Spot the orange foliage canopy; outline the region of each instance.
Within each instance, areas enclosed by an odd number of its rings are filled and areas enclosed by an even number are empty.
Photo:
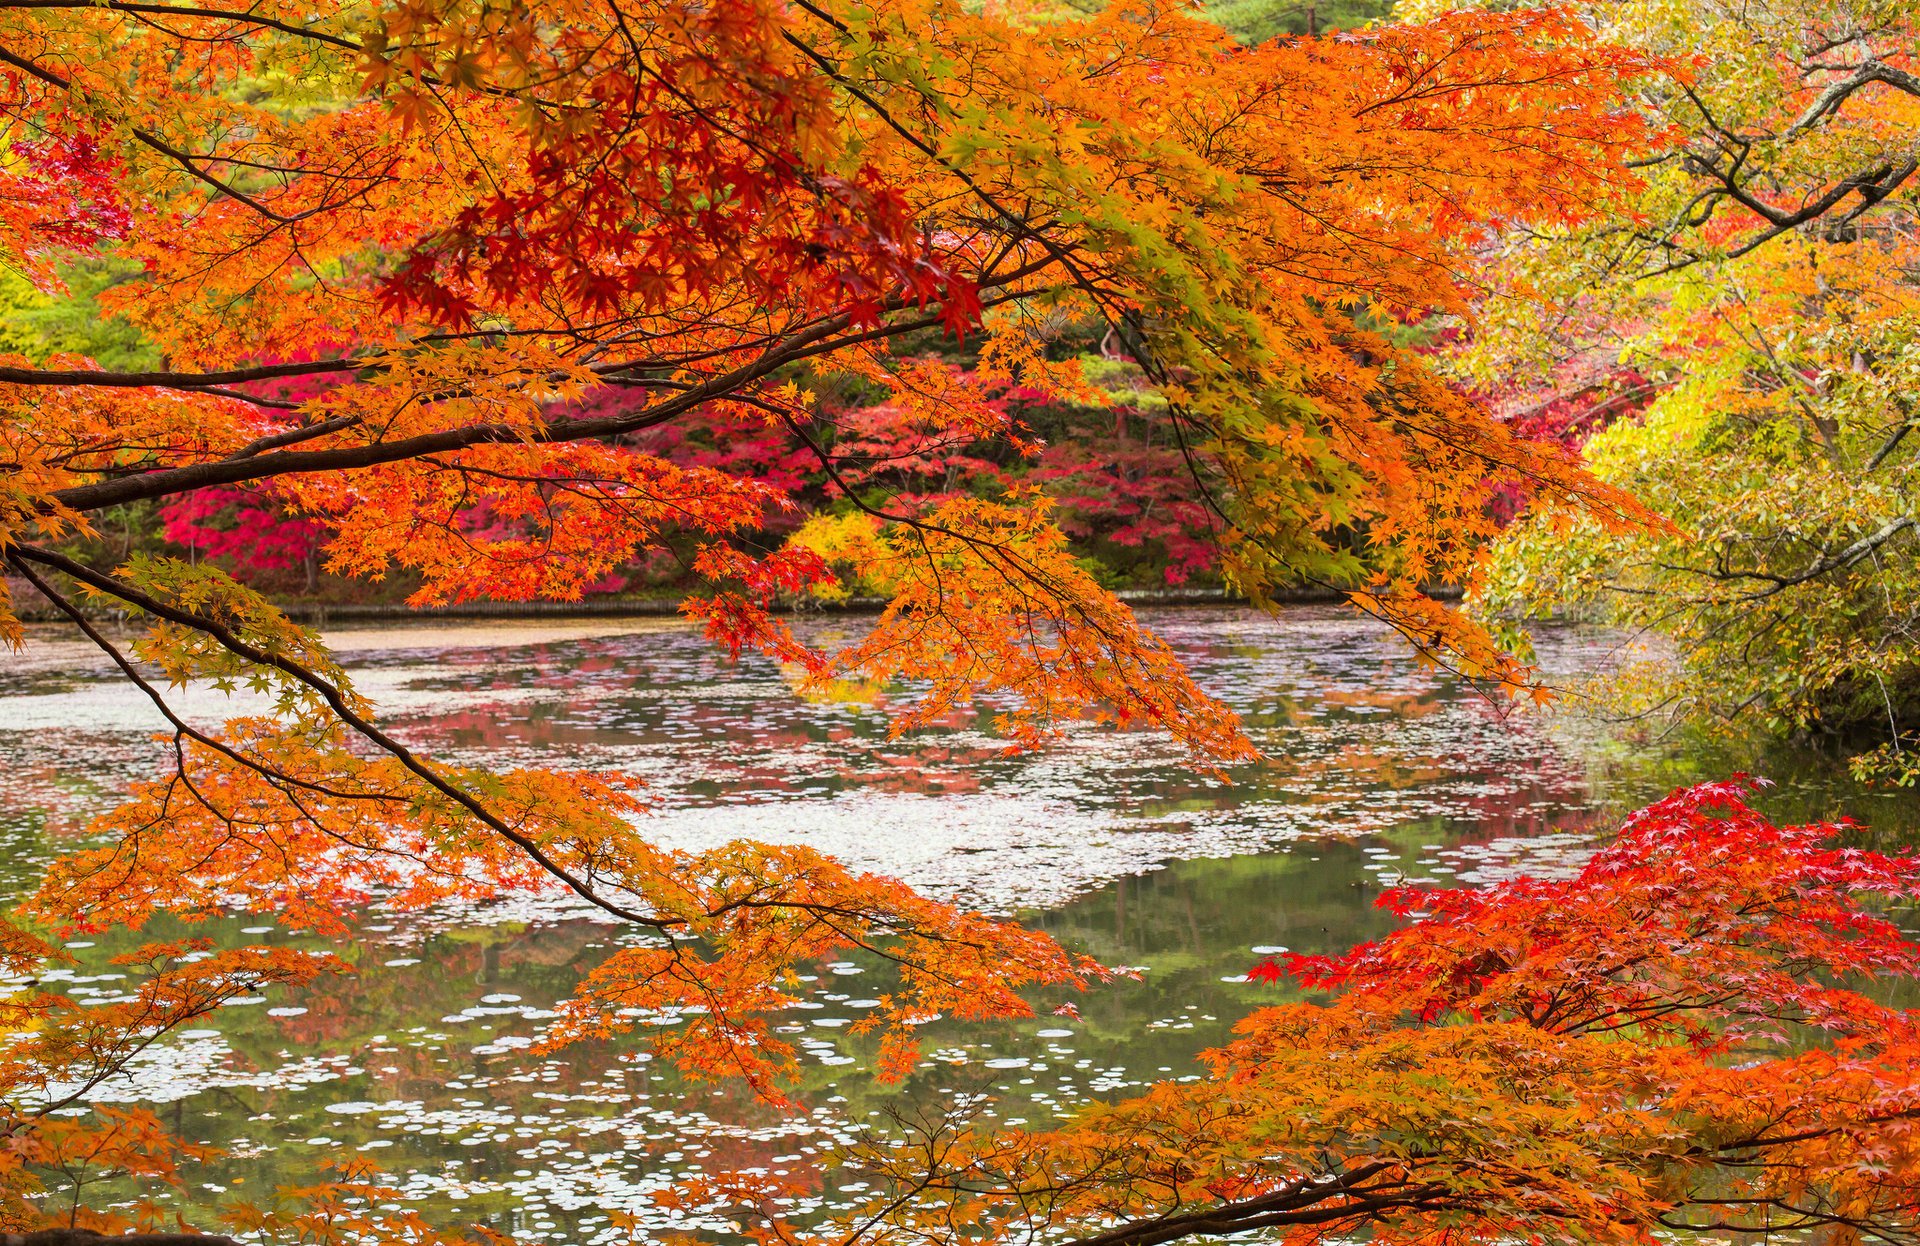
[[[1334,958],[1292,958],[1283,971],[1336,998],[1260,1009],[1241,1021],[1237,1041],[1208,1055],[1209,1075],[1199,1082],[1165,1083],[1134,1099],[1084,1109],[1054,1131],[989,1130],[941,1119],[913,1146],[877,1146],[865,1155],[886,1192],[817,1238],[774,1224],[764,1234],[793,1241],[926,1242],[957,1222],[994,1241],[1045,1231],[1086,1246],[1134,1246],[1265,1229],[1291,1246],[1367,1239],[1388,1243],[1541,1242],[1654,1243],[1684,1232],[1821,1232],[1826,1241],[1912,1240],[1920,1220],[1920,1016],[1836,982],[1906,986],[1920,973],[1920,946],[1877,908],[1920,898],[1920,861],[1831,845],[1844,826],[1775,827],[1746,804],[1742,783],[1686,789],[1639,813],[1574,879],[1513,881],[1474,891],[1396,890],[1381,902],[1417,919],[1390,937]]]
[[[73,220],[98,220],[99,245],[145,266],[107,300],[162,347],[172,371],[114,375],[89,365],[0,368],[7,404],[2,541],[23,546],[110,506],[216,486],[262,486],[339,530],[326,556],[344,574],[417,573],[416,602],[569,597],[612,567],[676,535],[727,548],[785,500],[767,487],[669,464],[620,445],[619,437],[717,406],[817,432],[810,378],[857,377],[924,424],[1019,438],[1003,417],[888,343],[931,328],[978,336],[984,365],[972,383],[1086,398],[1072,367],[1046,357],[1051,324],[1104,320],[1170,401],[1167,419],[1217,525],[1228,576],[1254,598],[1303,579],[1350,587],[1434,654],[1512,686],[1525,674],[1468,624],[1421,601],[1421,584],[1473,577],[1489,491],[1514,475],[1534,481],[1542,505],[1622,523],[1646,518],[1633,504],[1453,394],[1377,325],[1467,308],[1472,248],[1492,224],[1566,224],[1629,182],[1620,164],[1642,127],[1617,100],[1621,80],[1646,68],[1553,14],[1469,15],[1341,39],[1244,50],[1178,8],[1118,5],[1090,18],[1003,12],[918,0],[848,11],[765,4],[454,3],[181,9],[162,23],[115,4],[35,5],[0,16],[15,127],[60,136],[0,185],[0,245],[44,281],[73,243]],[[1007,547],[1048,519],[1031,498],[939,518],[851,498],[896,539],[936,530],[952,555],[912,551],[947,591],[906,601],[889,665],[954,669],[943,610],[986,591],[1010,614],[950,691],[1036,693],[1025,721],[1044,729],[1096,702],[1172,728],[1206,758],[1244,752],[1192,684],[1166,671],[1164,705],[1129,705],[1144,689],[1117,677],[1150,641],[1096,589]],[[704,611],[727,636],[790,649],[764,614],[770,576],[726,557],[708,560]],[[235,386],[302,374],[340,382],[292,407]],[[555,402],[613,386],[635,397],[615,415],[567,419]],[[1035,629],[1021,608],[1034,592],[1065,603]],[[479,506],[503,521],[483,536],[459,517]],[[873,666],[871,648],[815,663]],[[1055,661],[1056,643],[1093,662]],[[1040,665],[1045,681],[1000,672]]]
[[[1348,586],[1431,655],[1513,688],[1527,676],[1478,629],[1421,595],[1420,585],[1475,576],[1489,491],[1519,475],[1543,508],[1632,525],[1650,518],[1555,450],[1525,442],[1443,385],[1382,325],[1466,308],[1474,247],[1493,224],[1572,222],[1629,181],[1622,162],[1642,132],[1619,87],[1647,67],[1552,12],[1467,15],[1335,39],[1244,49],[1179,7],[1121,2],[1092,16],[928,0],[837,7],[810,0],[259,1],[242,5],[41,0],[0,10],[0,260],[53,285],[62,259],[89,248],[139,265],[105,300],[162,350],[165,371],[114,373],[87,359],[0,360],[0,555],[168,715],[170,764],[99,825],[108,845],[55,866],[28,911],[52,929],[205,915],[236,903],[323,931],[374,893],[409,904],[555,885],[657,937],[593,974],[553,1040],[606,1031],[630,1008],[705,1008],[668,1042],[696,1073],[739,1072],[775,1096],[792,1060],[763,1023],[796,965],[852,947],[879,948],[905,965],[900,992],[876,1013],[894,1072],[911,1061],[910,1022],[927,1011],[1021,1014],[1023,986],[1083,982],[1097,970],[1038,936],[938,904],[800,849],[667,853],[646,841],[641,798],[617,775],[466,771],[419,756],[389,735],[317,639],[220,571],[159,558],[88,567],[55,548],[104,510],[214,488],[265,489],[335,531],[325,557],[342,574],[417,576],[416,602],[573,597],[612,566],[673,541],[708,585],[688,606],[721,642],[769,651],[813,680],[911,675],[926,689],[903,729],[987,696],[1018,745],[1086,716],[1167,729],[1206,765],[1251,754],[1236,722],[1072,556],[1039,495],[971,498],[923,510],[847,487],[848,520],[831,546],[756,547],[751,538],[787,500],[771,486],[646,455],[623,438],[704,411],[764,420],[822,447],[815,383],[847,377],[883,390],[907,426],[1023,440],[988,397],[1010,386],[1085,401],[1087,385],[1048,348],[1060,322],[1104,322],[1160,392],[1236,586],[1258,600],[1300,578]],[[769,612],[778,597],[827,582],[833,560],[891,595],[871,635],[838,653],[810,650]],[[272,711],[216,728],[180,719],[134,657],[166,676],[266,692]],[[90,625],[82,593],[151,624],[132,655]],[[943,332],[978,345],[970,378],[898,348]],[[333,382],[301,402],[268,396],[258,383],[300,376]],[[570,401],[616,388],[631,398],[608,414],[567,415]],[[0,637],[21,634],[0,600]]]

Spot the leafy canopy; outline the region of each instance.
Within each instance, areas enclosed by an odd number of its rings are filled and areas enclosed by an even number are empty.
[[[394,738],[316,637],[220,570],[157,556],[95,566],[64,545],[113,508],[247,492],[321,533],[331,571],[411,578],[415,603],[574,597],[631,558],[673,552],[703,585],[686,607],[721,644],[770,652],[818,688],[849,675],[918,681],[902,730],[986,698],[1016,746],[1088,717],[1167,730],[1205,766],[1251,755],[1237,723],[1071,555],[1044,494],[1019,490],[919,503],[849,487],[812,385],[851,379],[883,396],[904,426],[1022,445],[1001,391],[1084,399],[1086,380],[1049,350],[1060,323],[1100,324],[1148,381],[1232,584],[1258,601],[1301,579],[1342,586],[1436,659],[1518,690],[1527,670],[1422,586],[1475,578],[1495,491],[1523,479],[1539,508],[1617,528],[1652,518],[1557,449],[1519,439],[1377,326],[1469,309],[1479,246],[1495,226],[1570,227],[1634,183],[1623,162],[1646,130],[1619,95],[1650,64],[1553,11],[1464,16],[1247,50],[1182,8],[1123,2],[1089,16],[922,0],[855,6],[737,0],[195,4],[50,0],[0,9],[0,263],[49,292],[83,259],[138,278],[81,288],[151,351],[40,356],[68,333],[0,363],[0,553],[15,578],[104,651],[165,717],[158,770],[94,827],[100,843],[53,866],[21,914],[22,964],[51,955],[35,934],[255,908],[292,927],[332,932],[370,896],[404,906],[559,888],[632,926],[641,941],[590,975],[549,1041],[616,1031],[639,1008],[689,1017],[665,1042],[683,1067],[780,1095],[794,1060],[768,1023],[802,964],[862,947],[899,961],[902,985],[875,1013],[890,1073],[909,1066],[918,1016],[1025,1014],[1024,987],[1086,984],[1102,971],[1040,936],[937,903],[804,850],[741,843],[687,855],[648,842],[645,794],[620,775],[452,767]],[[141,1042],[238,992],[328,968],[241,948],[186,962],[161,948],[151,957],[152,1008],[136,1016],[34,1004],[60,1042],[11,1050],[21,1083],[109,1077]],[[777,478],[650,454],[635,435],[715,415],[787,430],[845,494],[844,522],[774,548],[752,540],[791,501]],[[770,607],[834,580],[833,563],[891,598],[869,635],[836,652],[803,645]],[[197,680],[266,693],[268,709],[222,725],[191,723],[169,705],[169,687]],[[979,365],[964,374],[898,347],[944,332],[973,342]],[[56,1138],[59,1102],[18,1097],[14,1137]],[[6,1217],[29,1222],[35,1166],[8,1159]],[[130,651],[94,626],[90,606],[129,611],[147,630]],[[122,1155],[154,1152],[152,1123],[126,1118]],[[324,1189],[307,1223],[351,1226]],[[0,601],[0,637],[21,641],[16,616]]]
[[[1914,6],[1877,0],[1817,0],[1765,7],[1694,0],[1595,6],[1589,14],[1606,37],[1653,55],[1692,54],[1685,82],[1649,81],[1640,91],[1643,114],[1666,130],[1640,160],[1645,186],[1610,212],[1571,229],[1507,235],[1499,286],[1532,294],[1492,300],[1462,362],[1466,375],[1526,410],[1575,396],[1589,409],[1633,412],[1587,442],[1591,470],[1674,520],[1672,530],[1609,531],[1581,522],[1568,531],[1528,520],[1505,539],[1483,606],[1488,613],[1517,619],[1577,608],[1654,633],[1675,660],[1651,659],[1628,671],[1610,697],[1623,712],[1780,734],[1823,732],[1844,737],[1865,775],[1911,784],[1920,774],[1913,727],[1920,708],[1920,523],[1915,487],[1920,461],[1912,394],[1920,378],[1915,245],[1920,186],[1912,137],[1920,112]]]

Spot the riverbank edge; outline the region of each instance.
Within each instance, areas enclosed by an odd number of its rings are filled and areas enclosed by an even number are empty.
[[[276,605],[292,620],[323,625],[338,622],[431,619],[499,619],[649,617],[681,617],[682,597],[648,597],[644,598],[594,598],[571,601],[478,601],[438,607],[413,607],[395,603],[340,604],[279,601]],[[1120,590],[1115,595],[1130,606],[1248,606],[1246,597],[1217,587],[1161,590]],[[838,601],[789,601],[774,604],[774,614],[876,614],[887,606],[886,598],[851,597]],[[55,622],[65,618],[25,582],[8,580],[17,616],[24,622]],[[1272,600],[1285,605],[1342,604],[1348,595],[1333,589],[1294,589],[1273,593]],[[1428,588],[1429,595],[1444,600],[1458,600],[1462,594],[1456,587]],[[88,610],[102,617],[123,617],[128,612]]]

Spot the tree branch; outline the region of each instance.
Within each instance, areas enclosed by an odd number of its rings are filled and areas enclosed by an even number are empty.
[[[536,864],[583,899],[606,912],[642,926],[665,930],[685,923],[644,914],[609,900],[549,855],[536,840],[515,830],[468,792],[439,773],[353,708],[341,687],[295,661],[249,643],[216,620],[168,604],[56,552],[18,544],[10,552],[10,559],[31,561],[56,570],[154,616],[204,633],[233,653],[257,665],[278,670],[319,693],[336,716],[351,729],[399,761],[404,768],[494,832],[525,852]]]

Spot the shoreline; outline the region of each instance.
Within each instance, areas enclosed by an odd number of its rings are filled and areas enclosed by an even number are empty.
[[[573,601],[477,601],[442,607],[411,607],[401,603],[359,603],[275,602],[279,609],[293,621],[323,625],[338,622],[461,619],[682,618],[681,597],[642,598],[591,598]],[[1128,606],[1249,606],[1245,596],[1220,588],[1118,590],[1115,595]],[[888,604],[884,598],[853,597],[838,602],[780,602],[770,608],[772,613],[788,616],[815,614],[877,614]],[[58,623],[66,620],[23,581],[9,581],[17,617],[24,623]],[[1272,599],[1280,605],[1330,605],[1345,602],[1346,594],[1336,590],[1304,588],[1275,592]],[[1443,600],[1457,600],[1462,592],[1450,586],[1428,589],[1430,595]],[[87,611],[90,617],[126,618],[130,611]]]

